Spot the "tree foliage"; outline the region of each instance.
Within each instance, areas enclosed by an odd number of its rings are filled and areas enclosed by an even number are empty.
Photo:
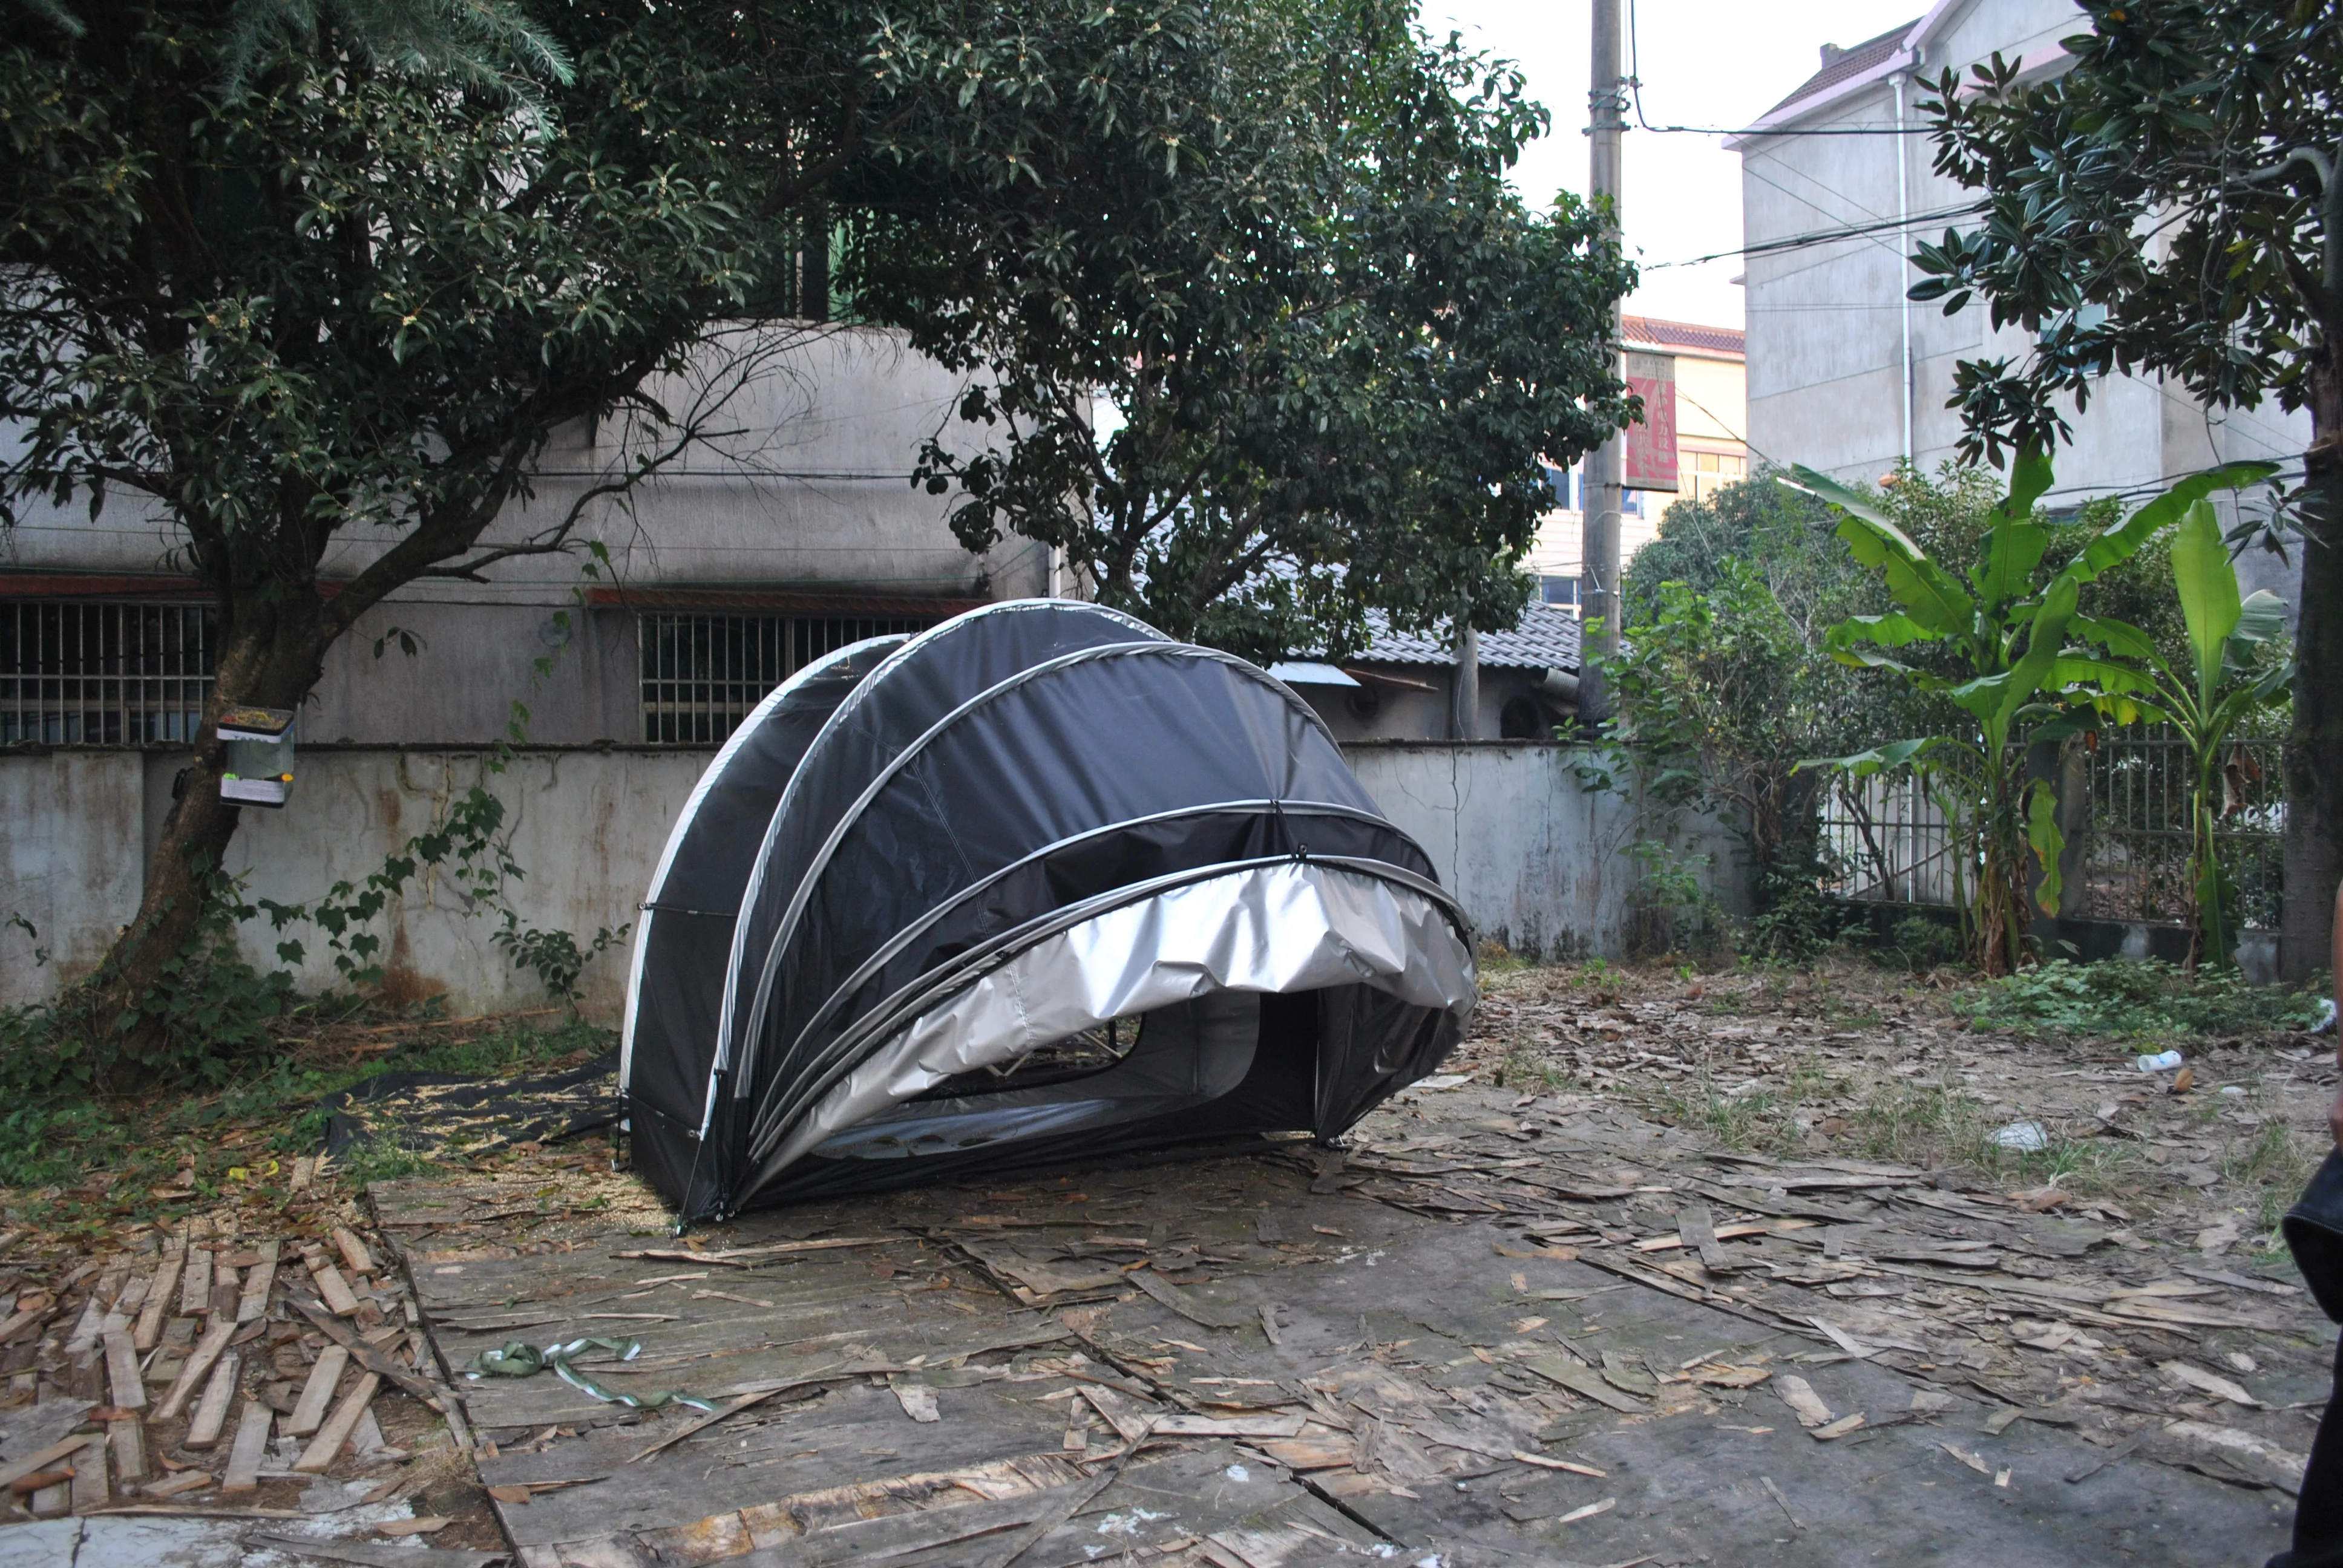
[[[1360,0],[1342,6],[1269,5],[1221,15],[1246,69],[1199,54],[1190,16],[1151,41],[1165,100],[1142,108],[1161,159],[1122,166],[1092,206],[1054,204],[1003,223],[972,195],[935,212],[880,216],[848,252],[848,274],[859,299],[916,326],[916,345],[982,375],[922,462],[930,489],[964,491],[952,526],[971,550],[1016,534],[1053,548],[1098,597],[1178,634],[1265,658],[1300,648],[1341,654],[1364,641],[1370,608],[1414,630],[1463,611],[1484,629],[1511,624],[1528,586],[1514,569],[1550,500],[1543,462],[1566,462],[1623,423],[1629,409],[1605,341],[1609,307],[1633,280],[1593,212],[1566,196],[1550,218],[1530,215],[1504,180],[1522,146],[1547,125],[1516,72],[1414,33],[1409,5]],[[1069,150],[1099,146],[1132,108],[1081,98],[1058,106],[1054,140]],[[1020,73],[1079,25],[1045,9]]]
[[[809,324],[837,233],[862,316],[980,375],[963,415],[1040,437],[1043,464],[953,467],[940,431],[937,477],[1017,504],[990,516],[1041,538],[1082,489],[1027,483],[1076,456],[1061,417],[1095,383],[1164,394],[1174,412],[1131,427],[1174,435],[1117,451],[1118,485],[1170,454],[1209,471],[1119,557],[1067,544],[1108,595],[1188,630],[1257,650],[1355,622],[1369,583],[1396,606],[1503,603],[1533,509],[1525,485],[1543,446],[1562,457],[1624,408],[1601,365],[1599,311],[1626,276],[1578,215],[1534,224],[1495,183],[1520,139],[1543,124],[1512,77],[1420,41],[1405,5],[1042,1],[1015,8],[765,0],[724,8],[633,0],[53,0],[0,18],[0,232],[13,286],[0,304],[0,411],[21,433],[0,459],[0,510],[129,508],[159,523],[218,609],[216,703],[299,708],[332,645],[371,607],[420,578],[486,576],[510,558],[574,551],[592,509],[724,431],[726,404]],[[196,932],[237,815],[216,793],[221,748],[206,725],[137,918],[104,968],[105,1014],[143,1030],[141,1002]],[[606,468],[561,505],[525,509],[546,443],[563,427],[598,428]],[[1342,442],[1373,454],[1373,485],[1335,473]],[[1272,466],[1278,441],[1314,431],[1312,459]]]
[[[2087,648],[2069,643],[2070,636],[2108,635],[2105,623],[2079,614],[2085,585],[2127,560],[2216,489],[2267,477],[2268,465],[2240,465],[2190,477],[2090,536],[2062,565],[2046,561],[2056,538],[2035,510],[2054,478],[2047,454],[2028,445],[2012,461],[2008,494],[1996,508],[1975,563],[1959,575],[1922,548],[1870,498],[1811,469],[1796,468],[1793,481],[1841,510],[1840,537],[1885,585],[1894,608],[1839,622],[1825,639],[1832,657],[1852,667],[1892,672],[1904,684],[1951,704],[1966,719],[1958,728],[1875,746],[1826,764],[1859,777],[1906,768],[1916,769],[1951,829],[1956,894],[1977,963],[1989,974],[2006,974],[2022,963],[2032,901],[2055,917],[2061,900],[2055,786],[2026,775],[2023,743],[2058,734],[2066,699],[2087,680]],[[1907,649],[1934,648],[1951,668],[1917,662]],[[2042,871],[2038,891],[2029,900],[2027,850]]]
[[[2046,81],[2021,83],[2021,64],[1996,57],[1964,82],[1946,71],[1926,108],[1936,125],[1937,172],[1986,195],[1985,222],[1919,248],[1915,299],[1943,299],[1948,314],[1982,297],[1996,327],[2019,326],[2036,340],[2021,364],[2004,357],[1962,364],[1949,404],[1962,410],[1970,456],[2054,442],[2069,433],[2061,401],[2086,407],[2099,378],[2114,371],[2167,377],[2212,407],[2308,408],[2315,431],[2298,494],[2303,583],[2296,629],[2302,670],[2287,751],[2283,970],[2299,980],[2327,960],[2332,889],[2343,869],[2343,32],[2328,0],[2079,0],[2091,31],[2062,40],[2073,64]]]

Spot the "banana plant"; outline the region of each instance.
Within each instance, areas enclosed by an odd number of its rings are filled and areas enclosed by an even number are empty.
[[[2030,445],[2013,457],[2007,490],[1994,510],[1976,562],[1960,576],[1931,558],[1869,497],[1802,465],[1781,481],[1833,504],[1844,516],[1837,532],[1859,561],[1880,575],[1896,609],[1843,620],[1829,630],[1825,648],[1843,664],[1890,671],[1917,690],[1943,697],[1971,718],[1966,731],[1901,740],[1847,757],[1808,762],[1858,776],[1909,766],[1947,821],[1957,901],[1974,960],[1988,974],[2007,973],[2024,960],[2029,849],[2044,872],[2036,896],[2045,913],[2056,914],[2061,894],[2055,789],[2046,779],[2027,780],[2019,735],[2030,724],[2061,716],[2060,697],[2086,677],[2070,666],[2085,650],[2067,647],[2083,586],[2126,559],[2215,489],[2254,481],[2270,473],[2268,465],[2237,465],[2190,477],[2097,535],[2067,564],[2046,575],[2043,565],[2055,536],[2034,508],[2054,481],[2047,453]],[[1933,668],[1914,663],[1909,650],[1925,646],[1939,651]]]
[[[2225,966],[2232,962],[2240,929],[2238,888],[2221,864],[2214,831],[2224,798],[2221,754],[2237,728],[2258,709],[2282,698],[2294,678],[2292,661],[2255,668],[2256,649],[2286,631],[2283,602],[2265,589],[2244,598],[2216,512],[2208,501],[2193,504],[2180,523],[2171,551],[2172,576],[2187,634],[2187,663],[2177,665],[2137,628],[2124,622],[2076,616],[2071,633],[2089,648],[2060,660],[2051,678],[2076,689],[2087,688],[2096,713],[2119,725],[2144,720],[2170,724],[2188,749],[2191,765],[2191,968],[2203,960]]]

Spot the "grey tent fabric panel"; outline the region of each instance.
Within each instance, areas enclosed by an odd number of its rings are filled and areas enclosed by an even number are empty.
[[[1318,862],[1294,860],[1239,869],[1165,890],[1050,935],[912,1021],[869,1053],[789,1131],[741,1197],[838,1133],[916,1097],[944,1079],[1004,1061],[1115,1018],[1230,990],[1286,993],[1358,984],[1390,992],[1415,1008],[1465,1014],[1473,1003],[1474,968],[1469,943],[1448,908],[1395,882]]]
[[[1418,847],[1373,812],[1315,802],[1232,801],[1118,822],[1073,835],[986,877],[893,934],[825,999],[785,1047],[793,1060],[812,1060],[843,1030],[936,967],[1051,912],[1122,888],[1205,868],[1295,854],[1378,859],[1430,879],[1433,869]]]
[[[753,847],[762,840],[785,785],[813,739],[843,699],[907,639],[894,635],[859,642],[811,662],[767,697],[736,729],[702,775],[669,839],[638,921],[622,1041],[620,1080],[635,1104],[678,1121],[697,1112],[704,1100],[709,1050],[724,992],[735,913],[751,866]]]
[[[1163,644],[1102,650],[989,696],[982,709],[927,741],[870,798],[799,895],[804,909],[766,964],[775,980],[751,1035],[756,1069],[739,1081],[745,1092],[789,1077],[803,1064],[799,1033],[835,989],[892,934],[1030,851],[1089,829],[1202,802],[1298,799],[1371,812],[1374,808],[1312,716],[1296,712],[1290,695],[1249,668],[1201,650]],[[1100,737],[1144,729],[1151,738],[1147,767],[1101,766]],[[888,868],[882,884],[863,874],[871,865]]]
[[[833,715],[809,748],[756,851],[733,940],[733,975],[719,1025],[715,1058],[720,1065],[732,1061],[773,935],[808,867],[830,829],[877,775],[933,724],[976,695],[1032,665],[1071,650],[1161,636],[1121,613],[1074,601],[1025,600],[988,607],[949,620],[904,644]]]
[[[892,648],[874,648],[768,700],[708,771],[671,838],[637,930],[624,1072],[639,1167],[690,1222],[763,1203],[1014,1167],[1022,1161],[1285,1130],[1339,1131],[1453,1050],[1473,1005],[1473,937],[1423,851],[1382,816],[1315,713],[1277,680],[1230,656],[1186,646],[1094,605],[1037,601],[986,607]]]

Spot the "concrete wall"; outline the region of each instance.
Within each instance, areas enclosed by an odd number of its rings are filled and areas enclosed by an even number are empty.
[[[1734,914],[1747,912],[1739,840],[1712,819],[1692,819],[1674,823],[1641,811],[1630,792],[1588,789],[1578,778],[1579,749],[1553,742],[1484,742],[1461,745],[1372,742],[1344,747],[1346,759],[1389,819],[1423,846],[1483,937],[1527,958],[1622,957],[1629,947],[1636,873],[1630,849],[1639,839],[1655,839],[1684,853],[1708,855],[1704,881],[1720,904]]]
[[[355,747],[305,749],[293,800],[283,811],[246,810],[228,859],[248,895],[294,904],[314,900],[338,879],[360,880],[412,836],[440,822],[467,789],[484,781],[507,804],[508,849],[526,874],[507,894],[525,925],[589,937],[633,920],[670,827],[712,753],[638,748],[531,749],[491,778],[484,752]],[[1569,748],[1539,743],[1367,744],[1347,749],[1354,769],[1391,819],[1422,843],[1483,934],[1530,957],[1620,953],[1627,937],[1635,839],[1655,835],[1624,795],[1583,789]],[[0,925],[0,1005],[40,1001],[87,971],[136,910],[181,752],[20,749],[0,752],[0,918],[20,915],[39,935]],[[545,1005],[535,977],[516,974],[492,942],[497,920],[467,904],[443,871],[421,878],[384,918],[388,990],[409,1000],[444,991],[457,1013]],[[601,957],[583,976],[588,1015],[615,1020],[624,1000],[626,953]],[[1712,826],[1695,825],[1685,843],[1713,855],[1711,871],[1733,904],[1734,842]],[[307,951],[296,974],[304,989],[325,989],[337,980],[320,932],[293,930]],[[263,919],[246,928],[244,948],[254,964],[274,968],[278,936]]]

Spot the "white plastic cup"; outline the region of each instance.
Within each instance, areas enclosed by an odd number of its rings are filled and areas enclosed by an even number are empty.
[[[2137,1069],[2143,1073],[2174,1070],[2184,1065],[2185,1059],[2182,1052],[2177,1050],[2168,1050],[2163,1052],[2152,1055],[2143,1054],[2137,1058]]]

